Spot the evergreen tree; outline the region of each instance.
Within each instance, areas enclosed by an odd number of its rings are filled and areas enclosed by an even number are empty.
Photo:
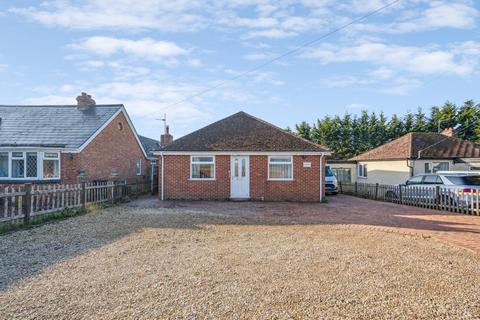
[[[395,114],[391,117],[390,123],[389,121],[388,126],[387,137],[388,137],[387,141],[390,141],[395,139],[403,135],[404,131],[402,120]]]
[[[426,116],[426,115],[421,108],[418,108],[418,109],[414,117],[414,127],[413,131],[418,132],[424,132],[429,131],[428,128],[428,120]]]
[[[410,112],[401,118],[395,114],[388,119],[384,113],[377,114],[373,112],[362,111],[360,116],[352,116],[347,113],[342,117],[337,116],[333,117],[326,116],[322,119],[318,119],[315,125],[311,126],[304,121],[295,126],[297,135],[328,147],[334,152],[334,158],[341,159],[347,159],[397,138],[409,132],[437,132],[439,124],[441,129],[458,126],[456,132],[458,137],[475,142],[480,143],[480,104],[475,105],[473,101],[468,100],[460,108],[447,101],[442,107],[434,106],[430,109],[429,118],[420,107],[415,114]]]
[[[415,131],[414,128],[415,123],[413,114],[409,112],[409,113],[406,114],[403,120],[403,133],[402,135],[410,132]]]
[[[301,123],[296,125],[296,135],[305,139],[311,140],[311,127],[306,121],[302,121]]]

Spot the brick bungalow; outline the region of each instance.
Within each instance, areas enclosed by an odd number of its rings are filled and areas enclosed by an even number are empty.
[[[126,180],[149,180],[151,175],[150,163],[153,155],[148,156],[123,105],[97,105],[89,95],[83,93],[77,99],[77,105],[56,106],[0,106],[0,184],[39,183],[75,183],[82,180],[91,181],[99,181],[115,179]],[[151,150],[154,146],[153,139],[142,137]]]
[[[155,152],[159,157],[159,196],[161,200],[174,199],[209,200],[246,199],[266,201],[303,201],[318,202],[324,198],[324,184],[325,156],[330,154],[329,149],[298,137],[262,120],[243,112],[239,112],[178,139]]]

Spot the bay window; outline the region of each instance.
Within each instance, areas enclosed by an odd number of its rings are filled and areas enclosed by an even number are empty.
[[[268,180],[293,180],[293,156],[269,156],[268,161],[269,161],[268,172]]]
[[[37,180],[60,179],[60,157],[58,152],[17,151],[0,151],[0,180]]]
[[[215,180],[215,156],[191,156],[190,167],[190,179],[203,180]]]

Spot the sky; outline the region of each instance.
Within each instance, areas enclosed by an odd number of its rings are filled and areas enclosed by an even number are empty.
[[[458,0],[401,0],[391,6],[348,27],[343,26],[384,6],[394,0],[304,0],[300,1],[236,0],[199,1],[195,0],[102,0],[8,1],[2,0],[0,7],[0,104],[76,104],[75,97],[84,91],[88,93],[100,104],[123,103],[140,134],[157,139],[164,129],[160,120],[165,112],[174,137],[179,137],[229,115],[242,110],[284,128],[305,120],[311,123],[327,115],[359,114],[362,110],[400,114],[449,102],[460,104],[469,99],[480,101],[480,33],[478,28],[480,13],[480,1]],[[273,62],[269,61],[305,43],[323,37],[319,41]],[[257,71],[241,75],[262,65]]]

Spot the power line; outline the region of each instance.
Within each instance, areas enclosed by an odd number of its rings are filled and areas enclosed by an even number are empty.
[[[441,143],[442,142],[450,138],[451,137],[447,136],[445,138],[438,141],[418,151],[418,156],[417,158],[421,159],[421,152]],[[459,134],[464,131],[465,131],[471,127],[472,126],[478,124],[478,119],[475,121],[474,121],[465,127],[464,127],[460,129],[463,129],[457,132],[454,131],[453,133]],[[480,115],[480,111],[476,113],[478,118]]]
[[[247,75],[252,74],[265,67],[277,61],[282,59],[287,56],[291,55],[324,39],[336,33],[362,21],[392,6],[401,1],[402,0],[394,0],[381,7],[355,19],[350,22],[343,25],[324,34],[319,37],[299,45],[299,46],[271,59],[264,62],[254,67],[235,76],[221,82],[215,85],[205,89],[187,97],[176,102],[168,105],[164,108],[169,108],[185,102],[189,101],[194,98],[202,95],[223,86],[228,83],[236,80]],[[157,113],[151,113],[152,115]],[[147,115],[141,117],[147,117]]]

